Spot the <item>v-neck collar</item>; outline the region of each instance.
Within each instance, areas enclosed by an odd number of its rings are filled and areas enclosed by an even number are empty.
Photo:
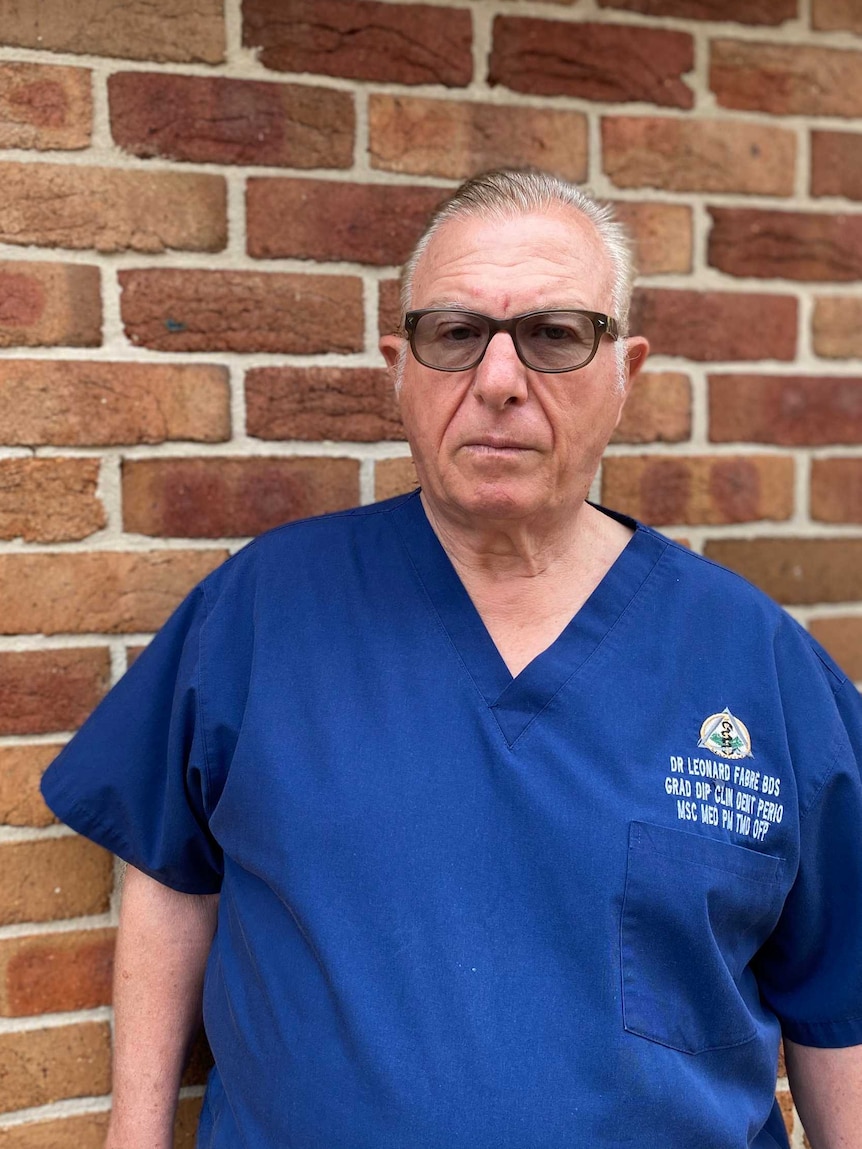
[[[551,645],[534,658],[516,677],[512,676],[450,560],[432,528],[416,491],[394,507],[392,513],[419,579],[455,650],[498,724],[508,744],[512,746],[571,677],[586,663],[621,617],[649,575],[667,545],[665,540],[627,517],[597,508],[635,531],[630,540],[593,592]]]

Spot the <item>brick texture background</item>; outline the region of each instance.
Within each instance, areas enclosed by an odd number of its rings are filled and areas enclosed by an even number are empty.
[[[614,202],[637,236],[642,281],[634,302],[634,324],[652,339],[654,355],[628,406],[594,493],[741,571],[778,598],[862,680],[862,9],[850,0],[194,0],[43,0],[0,6],[0,770],[0,1149],[99,1149],[109,1106],[110,973],[116,905],[111,859],[55,824],[36,791],[40,772],[185,592],[248,537],[282,520],[389,496],[416,480],[375,340],[397,323],[397,269],[429,208],[459,179],[482,165],[530,163],[552,167]],[[203,1061],[187,1074],[176,1137],[181,1148],[193,1140]],[[778,1090],[795,1147],[805,1143],[780,1066]]]

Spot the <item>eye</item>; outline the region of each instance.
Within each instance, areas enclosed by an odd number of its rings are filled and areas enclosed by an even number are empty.
[[[437,343],[467,343],[483,339],[483,333],[479,325],[462,315],[443,315],[435,317],[430,337]]]
[[[557,313],[533,316],[528,323],[524,324],[519,334],[523,338],[536,345],[552,343],[561,345],[580,346],[593,341],[593,331],[591,323],[582,316],[576,315],[568,316]]]

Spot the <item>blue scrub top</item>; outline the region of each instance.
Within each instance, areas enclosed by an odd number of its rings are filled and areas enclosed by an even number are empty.
[[[862,704],[852,684],[790,616],[740,578],[638,524],[624,552],[558,639],[513,680],[414,495],[286,526],[258,538],[197,587],[49,769],[42,790],[58,817],[158,880],[189,894],[221,891],[217,930],[205,982],[205,1026],[215,1058],[197,1139],[200,1149],[557,1149],[787,1147],[773,1092],[780,1032],[805,1045],[838,1046],[862,1043],[862,783]]]

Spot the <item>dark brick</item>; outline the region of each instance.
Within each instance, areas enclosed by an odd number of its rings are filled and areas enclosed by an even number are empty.
[[[784,446],[813,446],[840,443],[862,443],[862,377],[750,375],[709,375],[709,437],[712,442],[749,442],[772,443]]]
[[[652,16],[667,16],[675,18],[720,21],[734,21],[738,23],[753,25],[777,25],[798,16],[798,0],[598,0],[599,7],[630,10]]]
[[[262,439],[333,440],[363,441],[396,440],[404,438],[389,372],[381,368],[272,367],[253,369],[246,374],[247,432],[251,435]]]
[[[713,226],[709,236],[708,258],[711,265],[729,274],[743,277],[780,278],[807,281],[852,281],[862,276],[862,215],[772,211],[753,209],[711,208]]]
[[[60,649],[14,652],[0,652],[0,735],[37,734],[76,729],[94,708],[108,688],[110,676],[110,656],[106,647],[76,649]]]
[[[791,360],[795,357],[797,337],[797,301],[792,296],[643,288],[634,293],[630,329],[648,336],[654,354],[676,355],[699,361],[735,361],[765,359]]]
[[[739,572],[781,603],[803,605],[825,602],[845,602],[862,598],[862,538],[761,538],[757,539],[715,539],[706,543],[705,552],[708,557]]]

